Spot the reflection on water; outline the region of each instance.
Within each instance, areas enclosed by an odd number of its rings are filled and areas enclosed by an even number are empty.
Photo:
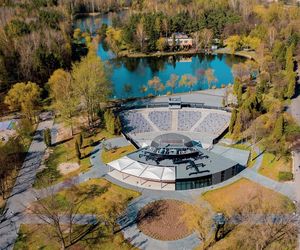
[[[177,86],[174,92],[178,93],[190,91],[208,89],[208,84],[205,75],[205,70],[209,68],[213,69],[218,82],[213,82],[211,86],[220,87],[233,82],[233,78],[231,70],[233,64],[243,61],[246,59],[230,55],[210,55],[198,54],[190,56],[170,56],[142,58],[116,58],[114,54],[109,49],[105,43],[100,43],[97,52],[101,59],[108,62],[111,66],[112,70],[112,74],[111,78],[114,88],[113,98],[117,98],[140,97],[156,93],[153,89],[148,88],[145,93],[141,93],[141,87],[148,85],[148,81],[155,76],[159,77],[161,82],[165,84],[165,89],[159,92],[159,94],[165,94],[172,91],[171,87],[166,86],[166,82],[170,79],[171,74],[175,74],[181,77],[182,75],[189,74],[196,77],[197,81],[192,88],[187,86]],[[111,25],[113,13],[107,15],[88,17],[83,17],[74,21],[74,26],[79,28],[83,31],[90,30],[93,34],[104,23]]]

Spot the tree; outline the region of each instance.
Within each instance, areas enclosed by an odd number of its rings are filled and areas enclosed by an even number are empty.
[[[284,130],[284,120],[283,115],[280,115],[277,119],[275,123],[275,124],[273,132],[273,137],[275,141],[279,141],[282,138]]]
[[[171,87],[172,91],[172,95],[174,92],[175,88],[176,88],[179,77],[179,76],[175,74],[171,74],[170,78],[167,82],[167,86]]]
[[[141,86],[140,88],[140,92],[141,92],[144,97],[145,95],[145,94],[147,91],[148,90],[146,86]]]
[[[18,83],[14,84],[12,88],[9,91],[5,98],[4,102],[9,106],[10,110],[20,110],[24,114],[26,118],[32,121],[32,120],[35,115],[35,111],[37,110],[39,99],[40,101],[41,88],[37,86],[37,84],[30,82],[26,82],[28,83]]]
[[[249,66],[245,63],[237,63],[239,64],[234,64],[232,67],[232,71],[233,75],[235,78],[236,79],[243,83],[244,82],[248,80],[250,80],[251,75],[250,72]]]
[[[81,153],[79,145],[76,139],[75,144],[75,150],[77,159],[80,160],[81,158]]]
[[[45,129],[43,134],[44,142],[47,147],[50,147],[51,145],[51,131],[48,127],[47,129]]]
[[[113,110],[108,109],[104,114],[104,118],[106,126],[106,129],[109,133],[114,134],[120,134],[121,132],[122,127],[121,124],[119,117],[115,117],[115,116],[112,111]]]
[[[242,84],[240,84],[238,90],[237,94],[238,106],[240,107],[242,105],[243,97],[243,88]]]
[[[82,100],[82,104],[84,109],[87,113],[89,126],[92,127],[97,117],[97,111],[100,110],[100,103],[106,101],[111,92],[111,83],[109,79],[109,70],[104,64],[101,60],[96,54],[95,48],[90,48],[88,55],[82,59],[79,63],[75,63],[73,66],[72,74],[74,81],[74,90],[76,95]]]
[[[201,39],[203,40],[204,48],[207,49],[208,49],[212,42],[213,36],[214,34],[212,30],[208,29],[207,30],[206,28],[202,30],[201,33]]]
[[[76,139],[76,140],[78,144],[80,149],[82,148],[83,142],[83,135],[84,134],[80,133],[79,134]]]
[[[74,191],[66,195],[63,200],[56,196],[54,189],[50,188],[46,188],[45,192],[48,196],[42,200],[36,195],[36,202],[30,209],[32,213],[36,218],[44,223],[53,230],[47,230],[49,237],[56,238],[61,245],[61,249],[68,249],[77,242],[85,238],[89,234],[94,232],[99,225],[99,219],[94,218],[89,221],[85,221],[85,225],[78,217],[78,214],[82,205],[86,202],[88,195],[84,196],[85,197],[78,199],[77,195],[72,195],[76,191],[76,186],[72,185],[70,189]],[[74,226],[77,222],[81,225]]]
[[[136,30],[136,36],[139,43],[140,50],[143,51],[144,49],[144,42],[146,38],[146,34],[144,26],[144,21],[143,21],[145,19],[141,19],[143,20],[137,25]]]
[[[212,214],[209,209],[203,207],[199,204],[197,204],[193,206],[188,206],[183,210],[185,211],[181,219],[185,221],[188,227],[196,232],[201,242],[202,249],[207,249],[208,247],[212,242],[212,226],[213,228]]]
[[[197,78],[192,76],[193,75],[185,74],[187,75],[182,75],[182,76],[179,82],[179,85],[183,86],[187,86],[190,90],[191,91],[193,86],[194,86],[197,81]]]
[[[232,135],[234,128],[234,127],[237,117],[237,110],[235,109],[233,109],[231,116],[231,118],[229,126],[229,131]]]
[[[106,38],[105,40],[109,46],[111,50],[117,54],[120,52],[123,41],[123,37],[122,30],[113,28],[109,26],[106,31]]]
[[[155,93],[156,96],[160,90],[161,91],[164,90],[164,86],[160,80],[159,77],[155,76],[154,75],[153,79],[149,80],[148,83],[149,87],[154,89]]]
[[[234,132],[233,133],[235,138],[237,139],[239,137],[242,130],[242,127],[241,116],[240,112],[238,112],[234,128]]]
[[[115,119],[115,133],[116,135],[120,135],[122,130],[122,127],[121,122],[119,116]]]
[[[163,51],[166,50],[167,46],[167,42],[165,38],[160,37],[156,42],[156,46],[159,51]]]
[[[230,220],[237,222],[232,224],[235,227],[230,229],[231,231],[236,228],[237,235],[233,239],[232,246],[239,246],[239,249],[275,249],[281,246],[292,246],[296,240],[298,232],[299,232],[298,225],[297,213],[290,213],[286,211],[289,206],[287,199],[280,202],[265,202],[265,198],[266,194],[259,190],[242,197],[235,201],[232,210],[230,217]],[[226,224],[230,224],[230,222]]]
[[[293,97],[295,93],[296,81],[296,74],[294,71],[294,65],[293,52],[294,46],[292,45],[287,48],[286,57],[286,69],[285,69],[288,85],[286,96],[287,98],[291,98]]]
[[[3,200],[7,199],[8,198],[12,188],[13,188],[14,182],[12,179],[14,177],[14,173],[18,171],[22,164],[24,159],[25,148],[23,142],[22,144],[19,137],[12,137],[4,144],[0,144],[0,194]]]
[[[216,82],[219,80],[215,77],[214,73],[214,70],[210,68],[209,68],[205,70],[205,73],[204,73],[208,83],[208,88],[211,88],[211,84],[212,82]]]
[[[52,98],[53,102],[53,106],[56,111],[60,114],[65,124],[69,125],[71,128],[71,134],[73,135],[74,131],[73,126],[73,117],[79,103],[78,95],[75,94],[74,85],[72,77],[70,73],[61,69],[57,69],[59,70],[54,71],[50,78],[49,77],[48,83],[50,87],[50,94]]]
[[[34,128],[31,121],[28,119],[24,118],[19,121],[16,127],[16,131],[18,135],[22,141],[25,146],[26,143],[26,139],[28,142],[31,138],[33,134],[34,130]]]
[[[241,48],[241,37],[238,35],[234,35],[232,36],[231,36],[224,41],[224,44],[230,49],[232,53]]]

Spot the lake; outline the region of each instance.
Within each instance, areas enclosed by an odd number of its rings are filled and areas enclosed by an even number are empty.
[[[141,97],[155,94],[154,90],[150,88],[144,93],[140,92],[142,86],[148,87],[148,82],[151,79],[155,76],[159,77],[165,88],[157,94],[162,95],[172,92],[172,89],[165,84],[173,73],[180,77],[184,75],[191,75],[197,78],[197,82],[191,88],[186,86],[177,86],[174,93],[181,93],[191,91],[203,90],[209,87],[206,79],[204,75],[205,70],[209,68],[214,69],[214,74],[217,80],[216,82],[212,82],[210,86],[219,88],[227,85],[233,82],[233,76],[231,70],[233,64],[245,61],[245,59],[237,56],[229,55],[211,55],[199,54],[188,56],[168,56],[158,57],[136,58],[116,58],[113,52],[110,51],[104,43],[99,43],[97,53],[101,59],[111,65],[112,71],[111,79],[114,89],[112,97],[116,99],[134,97]],[[77,18],[74,23],[75,28],[79,28],[83,31],[89,31],[93,33],[104,23],[111,25],[113,14],[109,14],[98,16],[90,16]]]

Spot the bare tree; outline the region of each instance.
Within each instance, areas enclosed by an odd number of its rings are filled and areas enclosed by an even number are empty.
[[[78,213],[81,206],[87,198],[87,196],[79,200],[75,197],[68,196],[64,201],[64,204],[59,200],[55,194],[55,190],[51,188],[46,188],[45,190],[46,198],[41,199],[36,196],[37,201],[29,210],[35,215],[38,220],[52,228],[54,230],[48,230],[49,236],[53,237],[59,241],[63,250],[73,245],[77,242],[96,229],[99,223],[96,219],[92,223],[87,221],[82,222],[78,221]],[[81,225],[76,227],[73,226],[78,223]]]

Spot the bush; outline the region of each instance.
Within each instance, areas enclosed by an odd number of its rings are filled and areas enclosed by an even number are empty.
[[[288,181],[293,180],[293,173],[291,172],[281,171],[278,173],[278,177],[279,181]]]

